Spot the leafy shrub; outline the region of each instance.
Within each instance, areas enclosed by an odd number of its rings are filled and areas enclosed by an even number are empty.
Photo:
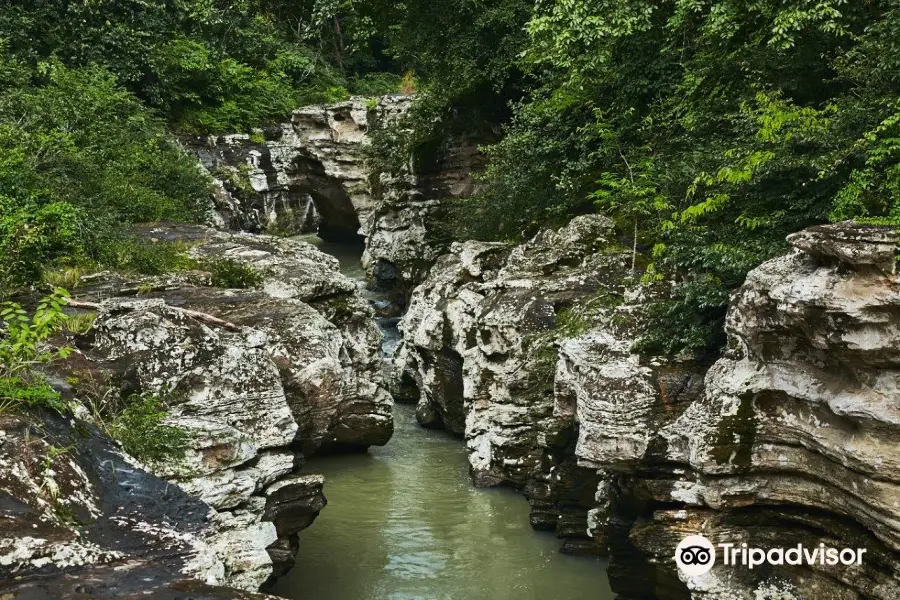
[[[115,82],[110,73],[96,67],[74,70],[52,61],[30,71],[5,54],[0,43],[0,77],[5,67],[24,77],[16,86],[0,87],[0,252],[5,257],[0,267],[0,295],[6,289],[40,281],[44,269],[63,269],[81,264],[101,263],[116,254],[111,250],[124,224],[160,220],[197,220],[206,213],[211,187],[211,179],[197,168],[196,161],[168,140],[161,122]]]
[[[120,413],[115,415],[107,427],[109,434],[122,443],[123,448],[131,455],[141,460],[163,460],[183,457],[188,439],[187,434],[179,428],[166,425],[164,421],[168,414],[166,405],[157,395],[146,393],[129,397]]]
[[[369,73],[351,80],[350,89],[353,94],[364,96],[380,96],[398,93],[402,90],[402,84],[401,77],[392,73]]]
[[[25,408],[46,408],[54,410],[62,414],[68,413],[70,409],[68,405],[57,391],[45,381],[39,379],[11,377],[0,377],[0,415]]]
[[[217,257],[201,262],[200,267],[210,272],[212,286],[229,289],[250,289],[257,288],[263,283],[264,275],[252,267],[230,258]]]
[[[186,253],[189,247],[185,243],[163,241],[151,242],[145,239],[137,237],[122,236],[110,241],[104,252],[103,263],[125,271],[145,275],[160,275],[193,269],[197,267],[197,262],[188,257]]]
[[[69,293],[58,288],[54,293],[42,299],[31,317],[18,303],[6,302],[0,304],[0,317],[5,328],[0,334],[0,413],[25,407],[45,407],[66,413],[67,406],[60,396],[40,375],[38,368],[57,359],[67,357],[71,349],[67,347],[53,348],[47,341],[64,326],[68,318],[62,310]]]

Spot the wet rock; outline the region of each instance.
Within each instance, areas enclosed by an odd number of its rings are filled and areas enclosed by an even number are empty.
[[[68,571],[40,577],[18,579],[0,584],[0,590],[8,600],[53,600],[84,597],[94,600],[117,600],[123,598],[152,598],[156,600],[182,600],[186,598],[193,600],[278,600],[273,596],[248,592],[222,586],[211,585],[194,579],[178,577],[161,570],[155,564],[141,561],[130,561],[112,565],[96,565],[77,571]]]
[[[372,312],[355,283],[339,274],[337,261],[305,243],[273,237],[226,233],[196,226],[156,224],[135,230],[152,244],[162,240],[183,242],[202,267],[207,259],[225,257],[254,268],[263,275],[259,290],[212,289],[202,271],[143,279],[107,273],[88,279],[76,293],[78,301],[96,303],[97,317],[89,334],[78,340],[79,350],[55,372],[76,400],[150,392],[164,398],[170,410],[165,422],[187,434],[185,457],[148,461],[144,468],[169,481],[171,488],[203,502],[205,524],[197,532],[206,571],[194,570],[203,581],[256,591],[290,567],[298,531],[310,525],[325,504],[320,477],[294,475],[305,457],[325,447],[360,448],[387,442],[392,432],[391,397],[381,384],[383,366],[378,351],[381,340]],[[8,547],[10,557],[52,556],[60,566],[64,559],[53,544],[19,540]],[[119,556],[107,556],[103,547],[69,545],[82,562],[104,563]]]
[[[160,598],[177,597],[177,589],[193,589],[209,598],[249,598],[257,596],[211,587],[226,580],[225,566],[209,542],[211,508],[204,503],[131,462],[117,451],[113,443],[88,423],[72,421],[50,412],[34,411],[21,414],[0,416],[0,518],[4,524],[0,531],[0,590],[6,598],[65,598],[67,589],[102,599],[124,590],[137,594],[155,593]]]
[[[306,476],[294,476],[290,478],[281,480],[265,489],[266,503],[263,519],[273,523],[280,537],[285,537],[294,535],[310,526],[316,517],[327,503],[322,491],[325,479],[319,475],[308,475]]]

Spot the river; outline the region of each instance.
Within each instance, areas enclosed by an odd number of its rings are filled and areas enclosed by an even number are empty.
[[[470,481],[464,443],[444,433],[418,427],[412,406],[395,406],[395,435],[388,445],[362,454],[313,458],[303,471],[325,475],[328,504],[312,526],[300,534],[300,549],[297,566],[278,582],[273,592],[291,600],[537,600],[612,600],[602,563],[595,559],[559,554],[560,541],[551,534],[534,532],[528,524],[528,504],[519,493],[507,489],[475,490]],[[346,275],[361,280],[358,249],[319,243],[321,249],[340,258]]]

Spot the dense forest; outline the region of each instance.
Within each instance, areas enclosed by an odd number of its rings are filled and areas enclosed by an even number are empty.
[[[438,149],[451,134],[482,135],[490,165],[481,176],[483,193],[457,207],[463,215],[453,233],[460,238],[519,240],[542,225],[563,223],[576,214],[599,211],[616,219],[622,244],[635,250],[635,280],[673,282],[673,294],[648,307],[657,326],[643,343],[654,351],[715,350],[725,341],[722,326],[728,296],[755,265],[785,250],[784,236],[812,224],[849,219],[900,222],[900,5],[893,0],[501,0],[392,0],[14,0],[0,5],[0,275],[0,290],[35,284],[58,270],[94,264],[152,272],[167,260],[166,252],[129,241],[122,224],[158,220],[202,220],[211,184],[176,140],[179,133],[245,132],[284,119],[299,105],[416,90],[415,106],[402,126],[379,132],[372,149],[372,165],[386,172],[402,169],[416,153]]]

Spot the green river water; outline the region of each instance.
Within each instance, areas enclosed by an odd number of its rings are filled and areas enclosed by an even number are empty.
[[[397,405],[394,410],[396,424],[394,437],[387,446],[356,455],[339,455],[312,459],[304,471],[325,474],[328,504],[311,527],[300,534],[300,549],[297,566],[277,583],[273,593],[294,600],[612,600],[602,563],[595,559],[559,554],[560,541],[551,534],[534,532],[528,524],[528,504],[519,493],[507,489],[475,490],[470,481],[464,442],[442,432],[422,429],[416,424],[413,407]],[[341,248],[321,244],[322,249],[340,257],[348,275],[355,276],[359,255],[341,256]]]

